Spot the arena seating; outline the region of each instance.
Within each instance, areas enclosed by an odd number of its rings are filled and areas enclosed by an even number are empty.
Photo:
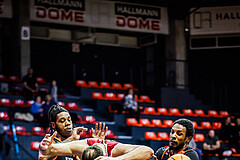
[[[83,125],[88,128],[92,128],[97,121],[106,122],[109,129],[105,138],[121,140],[127,142],[139,143],[143,142],[152,147],[166,145],[169,139],[169,132],[174,121],[179,118],[188,118],[193,121],[196,132],[194,138],[197,143],[201,146],[205,136],[209,129],[215,129],[218,135],[222,118],[229,115],[228,111],[217,111],[210,107],[208,108],[197,108],[193,105],[185,106],[182,108],[178,106],[163,106],[156,104],[156,102],[150,99],[148,95],[141,95],[141,91],[138,91],[138,98],[139,106],[144,108],[140,115],[139,121],[135,118],[127,118],[128,114],[119,114],[116,110],[112,110],[111,104],[116,103],[121,103],[121,101],[124,97],[125,90],[127,85],[116,83],[111,84],[108,82],[84,81],[76,80],[76,86],[88,89],[91,94],[91,99],[87,101],[83,98],[60,97],[58,103],[64,107],[77,117],[75,123],[76,126]],[[16,125],[16,134],[30,140],[25,142],[27,149],[37,154],[39,141],[41,140],[47,131],[40,127],[37,122],[15,121]],[[24,101],[21,91],[11,93],[15,95],[2,94],[0,98],[0,108],[4,110],[0,112],[0,122],[4,123],[6,129],[10,117],[8,111],[21,111],[24,109],[28,109],[34,101]],[[107,115],[102,114],[95,110],[95,108],[102,107],[103,104],[106,105]],[[91,136],[90,130],[81,134],[82,138],[92,137]],[[11,131],[8,130],[8,135],[12,135]],[[8,79],[3,76],[3,80],[8,81]],[[123,127],[123,130],[119,131],[119,127]],[[128,137],[128,139],[120,138],[121,137]],[[43,85],[50,85],[47,82]],[[133,87],[133,85],[128,85],[129,87]],[[49,89],[48,86],[43,87]],[[97,103],[100,101],[105,103]]]

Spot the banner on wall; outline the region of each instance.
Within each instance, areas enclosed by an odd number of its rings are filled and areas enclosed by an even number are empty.
[[[192,13],[190,17],[190,31],[191,35],[200,35],[219,34],[240,33],[240,6],[228,6],[224,7],[209,7],[201,8],[198,10]]]
[[[75,25],[92,27],[122,30],[130,31],[143,32],[155,33],[162,34],[168,34],[168,18],[167,9],[162,7],[145,6],[136,4],[124,3],[107,1],[93,0],[47,0],[35,0],[31,1],[30,8],[30,16],[31,20],[38,21],[71,25]]]
[[[11,0],[0,0],[0,17],[7,18],[12,18],[12,7]]]

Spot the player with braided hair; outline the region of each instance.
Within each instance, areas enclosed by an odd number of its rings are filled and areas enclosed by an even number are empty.
[[[61,106],[57,104],[53,105],[52,105],[48,112],[48,118],[50,130],[49,131],[51,136],[56,130],[58,132],[51,142],[49,140],[45,135],[44,139],[40,142],[39,149],[40,151],[43,150],[45,145],[51,143],[58,143],[67,142],[80,139],[80,133],[83,131],[87,131],[87,128],[82,127],[78,127],[74,129],[74,125],[73,125],[71,117],[69,113],[66,109]],[[95,128],[95,130],[92,129],[92,137],[97,138],[102,138],[104,134],[104,138],[105,138],[105,134],[108,129],[107,126],[105,130],[105,124],[102,125],[101,123],[96,123]],[[71,156],[56,156],[52,158],[55,160],[64,160],[68,159],[69,160],[76,160],[80,159],[76,156],[75,155]],[[73,134],[76,136],[72,136],[74,131],[79,133],[77,134]]]

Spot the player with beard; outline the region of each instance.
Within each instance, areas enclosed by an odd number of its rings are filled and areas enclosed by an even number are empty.
[[[59,143],[72,141],[80,139],[80,133],[83,131],[87,131],[87,128],[81,127],[74,128],[74,126],[72,122],[71,117],[68,111],[60,105],[56,104],[51,107],[48,112],[48,118],[50,130],[49,131],[51,136],[57,130],[57,134],[55,138],[54,136],[53,143]],[[92,129],[92,137],[94,138],[98,138],[103,139],[105,138],[105,134],[108,129],[108,127],[105,128],[105,123],[101,124],[102,123],[96,123],[95,128],[95,130]],[[78,156],[74,155],[72,156],[57,156],[53,157],[53,160],[79,160]],[[45,136],[43,140],[40,143],[39,147],[39,151],[44,150],[44,145],[48,144],[49,142],[48,138]],[[78,132],[77,136],[72,136],[74,132]]]
[[[193,138],[195,130],[191,121],[187,119],[185,119],[181,118],[183,119],[179,119],[174,122],[172,127],[170,133],[169,147],[163,147],[159,148],[155,154],[156,158],[159,160],[166,160],[170,157],[175,154],[183,154],[187,156],[192,160],[199,160],[197,153],[190,147],[188,145],[192,138]]]

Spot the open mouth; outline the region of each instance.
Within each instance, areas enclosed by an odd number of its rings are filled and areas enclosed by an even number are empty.
[[[177,142],[173,141],[170,141],[170,145],[172,146],[173,145],[177,145]]]

